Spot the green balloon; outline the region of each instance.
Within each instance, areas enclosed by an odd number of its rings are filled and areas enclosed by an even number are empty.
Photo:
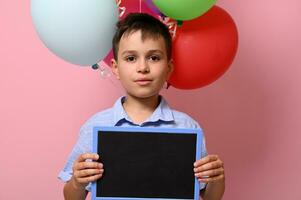
[[[216,0],[153,0],[153,2],[161,12],[165,15],[178,20],[190,20],[196,18],[200,16],[209,10],[216,2]]]

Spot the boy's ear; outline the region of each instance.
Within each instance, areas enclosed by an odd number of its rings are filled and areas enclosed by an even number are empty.
[[[168,63],[168,68],[169,70],[168,69],[167,80],[168,80],[174,69],[173,61],[171,58],[170,61]]]
[[[118,80],[120,79],[119,74],[117,62],[114,58],[112,59],[111,60],[111,65],[112,71],[115,76]]]

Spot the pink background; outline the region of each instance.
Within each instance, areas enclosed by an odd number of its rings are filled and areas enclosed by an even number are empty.
[[[301,88],[301,54],[299,49],[301,45],[301,2],[297,0],[282,1],[278,0],[265,0],[241,1],[220,0],[218,4],[229,12],[237,23],[240,39],[238,53],[232,66],[223,77],[208,87],[190,91],[183,91],[172,88],[163,92],[171,105],[180,110],[187,112],[200,122],[206,132],[207,142],[209,152],[219,154],[225,163],[227,187],[224,199],[229,200],[237,199],[242,200],[265,199],[282,200],[282,199],[297,200],[301,199],[301,177],[300,173],[301,165]],[[50,53],[38,38],[31,21],[30,12],[30,1],[0,0],[0,7],[0,116],[0,199],[29,199],[62,199],[62,183],[56,178],[76,140],[81,124],[97,111],[112,105],[113,101],[123,93],[115,79],[101,79],[96,71],[83,67],[75,66],[65,62]]]

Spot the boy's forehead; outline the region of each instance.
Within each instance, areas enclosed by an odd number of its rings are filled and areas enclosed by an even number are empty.
[[[124,49],[132,49],[136,47],[142,47],[160,49],[165,51],[165,45],[164,40],[162,36],[156,37],[149,35],[145,35],[147,36],[143,37],[142,33],[139,29],[139,31],[131,31],[133,32],[123,34],[123,35],[120,40],[119,45],[119,50]]]

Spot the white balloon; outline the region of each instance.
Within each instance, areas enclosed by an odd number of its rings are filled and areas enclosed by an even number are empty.
[[[115,0],[31,0],[31,13],[34,25],[39,36],[43,42],[54,54],[71,63],[84,66],[88,65],[92,65],[103,59],[108,53],[112,47],[112,40],[115,30],[115,26],[119,16],[117,6]]]

